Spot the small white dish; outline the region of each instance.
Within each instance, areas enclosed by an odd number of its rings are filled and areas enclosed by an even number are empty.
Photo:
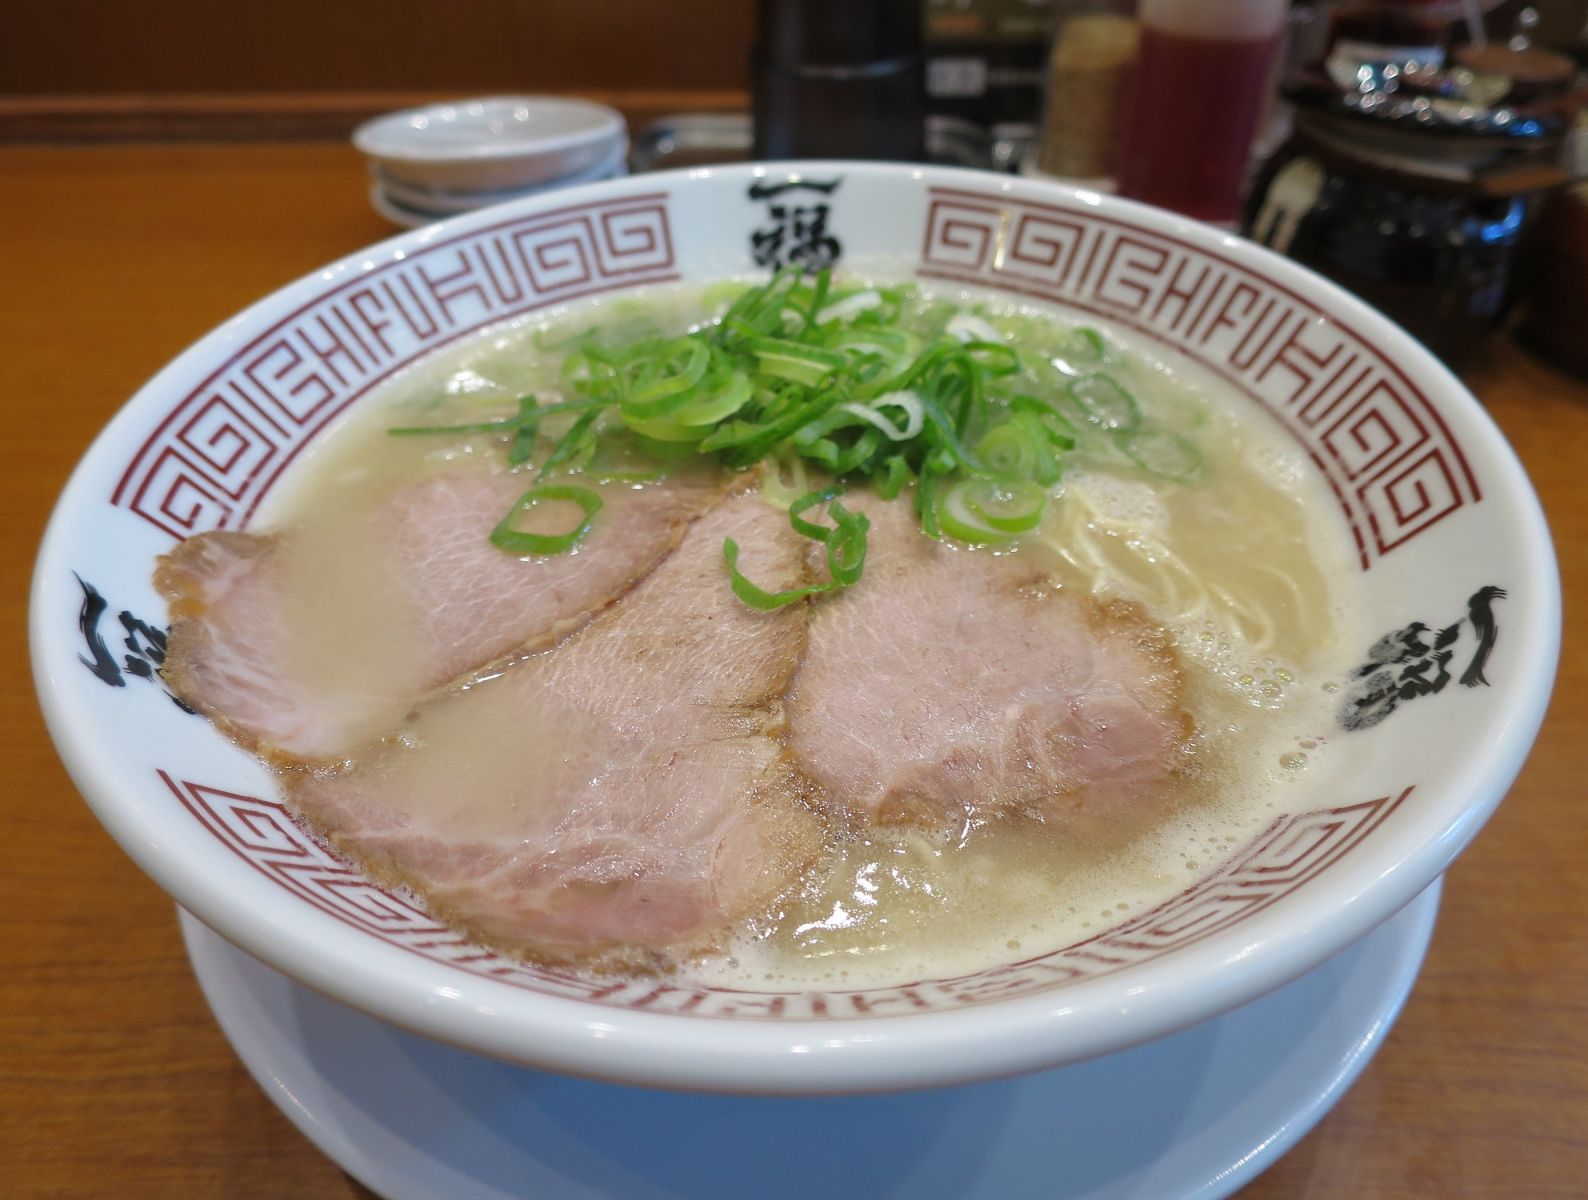
[[[607,156],[625,134],[624,118],[614,109],[587,101],[556,97],[496,96],[432,105],[385,114],[357,127],[352,143],[389,176],[417,186],[467,190],[517,189],[584,171]]]
[[[454,215],[564,187],[610,179],[627,173],[628,141],[624,137],[613,143],[607,153],[591,166],[570,175],[521,188],[461,191],[455,189],[418,186],[394,176],[379,166],[372,168],[374,179],[385,194],[394,202],[408,208],[438,215]]]
[[[1286,1153],[1347,1091],[1383,1041],[1418,973],[1437,913],[1441,884],[1437,880],[1410,905],[1368,936],[1280,990],[1196,1027],[1135,1049],[1061,1069],[980,1085],[879,1096],[808,1098],[754,1098],[651,1091],[557,1076],[508,1065],[414,1036],[321,996],[248,956],[182,911],[182,930],[201,986],[225,1033],[258,1083],[289,1119],[339,1166],[389,1200],[490,1200],[552,1196],[574,1200],[863,1195],[875,1197],[1079,1200],[1215,1200],[1240,1188]]]
[[[560,180],[516,192],[486,194],[503,197],[470,204],[465,207],[443,208],[434,202],[427,206],[409,199],[415,193],[394,187],[391,182],[378,180],[371,184],[370,203],[377,213],[402,228],[416,228],[468,212],[571,186]],[[608,173],[591,177],[590,183],[618,178],[628,174],[621,157]],[[462,205],[461,201],[450,199],[440,203]]]
[[[410,208],[387,195],[380,183],[371,183],[369,195],[370,204],[377,214],[401,228],[410,229],[418,228],[444,218],[444,214],[436,214]]]

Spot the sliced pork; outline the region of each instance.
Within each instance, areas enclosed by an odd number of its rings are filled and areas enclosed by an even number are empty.
[[[401,486],[365,510],[320,515],[313,525],[264,536],[218,531],[188,539],[160,561],[155,584],[168,599],[173,625],[163,674],[176,693],[244,744],[282,762],[328,760],[396,724],[419,697],[511,652],[539,646],[579,626],[650,572],[679,541],[687,524],[721,493],[717,480],[690,477],[642,489],[609,486],[592,530],[577,552],[540,559],[514,557],[491,545],[487,535],[528,484],[524,476],[455,470]]]
[[[805,578],[803,551],[785,516],[752,495],[723,500],[690,527],[681,544],[654,572],[614,606],[558,645],[421,707],[397,738],[374,746],[343,770],[293,773],[289,796],[307,818],[377,875],[411,884],[439,911],[484,939],[555,960],[615,951],[628,962],[662,946],[696,942],[772,900],[813,859],[824,841],[811,786],[782,746],[783,697],[805,647],[808,605],[766,613],[750,610],[732,595],[722,553],[725,537],[741,544],[741,570],[771,590],[795,586]]]
[[[802,766],[833,800],[863,820],[958,826],[1009,811],[1045,819],[1130,812],[1153,802],[1180,760],[1187,721],[1179,706],[1180,684],[1167,638],[1130,604],[1102,604],[1053,589],[1016,554],[1000,556],[926,539],[908,505],[861,494],[845,501],[871,517],[870,545],[862,583],[815,606],[805,660],[788,699],[789,744]]]

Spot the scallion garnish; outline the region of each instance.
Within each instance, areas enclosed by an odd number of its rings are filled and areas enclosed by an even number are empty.
[[[771,611],[814,595],[835,590],[831,582],[772,592],[760,588],[738,570],[739,545],[732,537],[724,540],[723,554],[727,564],[732,592],[746,605],[760,611]]]
[[[963,479],[949,488],[943,497],[938,513],[943,530],[956,539],[973,544],[987,544],[1007,541],[1017,534],[1033,528],[1039,523],[1047,494],[1039,485],[1025,480],[1005,481]]]
[[[795,531],[808,538],[825,543],[836,526],[824,526],[807,520],[801,515],[807,510],[818,505],[835,500],[842,492],[842,487],[832,487],[824,490],[814,491],[800,497],[788,505],[788,514],[791,525]]]
[[[1167,431],[1139,429],[1117,435],[1117,441],[1124,453],[1138,465],[1150,473],[1177,483],[1191,483],[1198,477],[1202,469],[1201,457],[1193,446],[1185,439]]]
[[[561,342],[563,401],[524,396],[514,415],[491,420],[392,430],[400,434],[496,435],[505,439],[509,464],[536,467],[537,486],[525,493],[491,534],[492,542],[513,553],[550,554],[572,549],[588,531],[601,499],[586,487],[538,482],[575,471],[593,479],[640,482],[659,477],[677,460],[706,454],[737,470],[773,459],[762,495],[788,509],[792,527],[825,547],[829,580],[776,593],[760,588],[738,570],[738,546],[730,539],[723,548],[734,593],[752,607],[767,610],[858,583],[864,568],[868,522],[838,499],[845,482],[868,483],[886,500],[914,485],[913,505],[925,535],[981,543],[1006,542],[1040,523],[1049,492],[1078,446],[1098,446],[1168,480],[1188,483],[1200,473],[1201,457],[1183,437],[1144,424],[1139,405],[1114,377],[1097,368],[1116,361],[1101,335],[1091,328],[1056,329],[1029,316],[991,317],[938,302],[915,304],[907,287],[839,288],[825,271],[811,278],[787,269],[736,296],[719,319],[672,338],[648,333],[608,342],[594,329]],[[514,529],[514,522],[537,503],[558,498],[580,505],[586,519],[565,535],[530,534]],[[805,464],[814,464],[837,481],[834,487],[809,491]],[[803,515],[819,509],[832,524]]]
[[[1077,378],[1069,385],[1067,393],[1070,400],[1083,418],[1105,430],[1113,432],[1129,432],[1140,424],[1140,410],[1134,398],[1112,376],[1099,372]]]
[[[838,499],[841,489],[837,487],[810,493],[794,501],[789,507],[790,524],[798,533],[824,544],[829,577],[827,582],[770,593],[751,581],[738,570],[739,546],[733,538],[724,539],[724,552],[732,589],[737,597],[752,608],[768,611],[783,607],[806,597],[834,591],[855,585],[862,575],[867,549],[868,518],[845,508]],[[827,512],[835,524],[827,527],[804,519],[801,513],[824,502],[828,503]]]
[[[520,555],[549,555],[563,553],[573,548],[585,537],[603,504],[601,496],[582,485],[536,485],[523,493],[489,534],[491,542],[507,552]],[[577,505],[583,513],[583,518],[572,530],[558,534],[543,534],[519,530],[513,527],[517,518],[545,501],[564,501]]]

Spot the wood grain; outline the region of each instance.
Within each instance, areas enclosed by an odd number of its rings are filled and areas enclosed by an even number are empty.
[[[149,94],[82,94],[0,97],[0,143],[52,143],[313,140],[345,139],[362,122],[383,113],[478,94],[478,87],[449,90],[179,93]],[[617,108],[634,136],[658,119],[675,114],[748,110],[750,96],[745,89],[694,89],[585,88],[560,92]]]
[[[272,0],[267,4],[216,4],[208,0],[61,0],[57,3],[0,5],[0,94],[311,92],[334,90],[440,90],[462,95],[499,91],[547,93],[596,88],[721,89],[747,86],[755,5],[707,0],[469,0],[462,4],[423,0]]]
[[[0,149],[8,205],[0,231],[0,327],[6,331],[4,460],[0,475],[6,581],[0,600],[14,664],[0,696],[5,743],[4,830],[0,843],[0,957],[0,1192],[9,1197],[339,1198],[366,1194],[295,1132],[242,1070],[208,1014],[184,959],[171,905],[100,829],[67,780],[43,731],[26,668],[25,600],[33,553],[55,495],[96,430],[157,367],[227,315],[292,278],[391,231],[365,207],[363,164],[342,145]],[[1451,874],[1427,968],[1380,1054],[1345,1100],[1298,1148],[1243,1193],[1246,1200],[1582,1197],[1588,1172],[1588,832],[1581,795],[1588,772],[1588,637],[1573,608],[1588,591],[1588,487],[1581,466],[1588,443],[1588,388],[1501,342],[1473,383],[1529,468],[1553,525],[1564,573],[1568,619],[1560,681],[1543,735],[1511,796]]]

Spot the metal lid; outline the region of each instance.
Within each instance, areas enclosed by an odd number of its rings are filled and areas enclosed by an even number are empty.
[[[1322,76],[1308,75],[1286,86],[1284,95],[1301,109],[1341,117],[1414,135],[1432,135],[1441,137],[1497,139],[1512,143],[1536,143],[1562,135],[1569,123],[1570,105],[1554,98],[1531,104],[1506,103],[1512,82],[1504,77],[1479,73],[1463,65],[1450,68],[1389,63],[1363,63],[1358,70],[1355,88],[1341,88]]]

